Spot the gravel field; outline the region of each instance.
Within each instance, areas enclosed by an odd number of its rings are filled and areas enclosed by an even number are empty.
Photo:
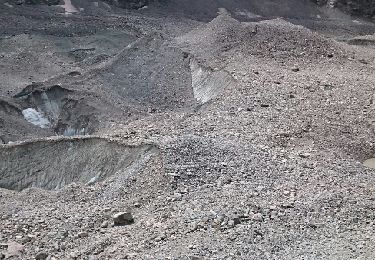
[[[181,259],[370,260],[375,259],[375,103],[375,25],[369,16],[370,6],[351,6],[345,1],[197,0],[104,1],[0,0],[0,259]]]

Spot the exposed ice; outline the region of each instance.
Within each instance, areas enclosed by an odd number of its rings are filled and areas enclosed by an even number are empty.
[[[202,103],[205,103],[219,95],[226,87],[232,83],[231,76],[227,72],[221,71],[214,71],[204,67],[198,64],[198,62],[192,59],[190,63],[190,66],[192,78],[192,84],[193,94],[196,100]]]
[[[61,6],[65,9],[65,14],[70,14],[79,12],[78,11],[78,9],[72,5],[71,0],[64,0],[64,5]]]
[[[63,135],[66,136],[84,135],[85,135],[85,128],[79,129],[75,129],[69,126],[64,130],[64,131]]]
[[[42,128],[48,128],[50,125],[50,123],[48,119],[43,116],[43,114],[32,108],[28,108],[24,110],[23,109],[22,113],[25,119],[30,123],[34,125],[38,126]]]

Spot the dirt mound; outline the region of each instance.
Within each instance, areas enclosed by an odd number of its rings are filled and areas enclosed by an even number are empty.
[[[155,34],[143,38],[128,46],[121,52],[112,59],[108,61],[98,70],[94,70],[89,80],[86,84],[92,85],[96,90],[116,100],[123,100],[120,102],[145,112],[150,109],[156,111],[164,111],[189,106],[194,104],[194,99],[191,86],[191,76],[188,59],[180,49],[168,45],[163,39],[161,35]]]
[[[253,19],[258,19],[262,17],[313,17],[320,13],[314,4],[307,0],[297,1],[299,0],[292,0],[277,2],[270,0],[263,1],[259,0],[254,0],[250,1],[242,0],[231,1],[227,0],[211,0],[203,1],[195,0],[189,1],[185,0],[179,1],[168,0],[166,1],[151,1],[148,7],[152,10],[158,9],[161,13],[169,15],[183,16],[204,21],[209,21],[215,18],[220,8],[224,8],[237,18],[246,20]]]
[[[317,59],[331,55],[338,55],[342,56],[344,51],[338,44],[315,33],[303,27],[295,25],[280,19],[251,23],[242,23],[226,14],[219,16],[209,23],[200,27],[177,39],[178,44],[185,50],[191,52],[194,56],[203,61],[215,60],[219,64],[225,64],[234,54],[243,53],[245,60],[248,56],[274,59],[280,61],[294,59],[308,60]]]

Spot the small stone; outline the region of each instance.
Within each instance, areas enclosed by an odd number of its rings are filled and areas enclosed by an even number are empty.
[[[159,236],[154,240],[157,242],[161,242],[159,241],[165,240],[166,236],[167,235],[163,234]]]
[[[182,194],[177,192],[175,192],[173,196],[173,201],[178,201],[182,199]]]
[[[72,251],[69,255],[71,259],[77,259],[78,257],[77,253],[73,252]]]
[[[309,153],[302,153],[298,155],[302,158],[308,158],[312,155]]]
[[[80,238],[88,237],[88,233],[86,232],[79,232],[78,235],[79,239]]]
[[[297,67],[293,67],[292,70],[293,72],[297,72],[301,70]]]
[[[218,215],[215,220],[216,223],[220,225],[224,220],[225,219],[223,215]]]
[[[191,249],[195,249],[197,247],[194,245],[189,245],[188,248]]]
[[[62,250],[65,250],[66,248],[66,246],[63,242],[60,246],[61,251]]]
[[[47,259],[48,255],[46,252],[39,252],[35,257],[35,259],[39,260],[43,260]]]
[[[278,214],[277,213],[276,211],[272,211],[270,214],[270,218],[272,219],[276,219]]]
[[[68,237],[69,236],[69,232],[66,230],[61,230],[58,232],[58,236],[63,239]]]
[[[185,59],[189,57],[189,53],[187,52],[183,52],[183,58]]]
[[[147,112],[150,113],[155,113],[156,111],[156,109],[154,108],[148,108]]]
[[[229,220],[227,226],[228,224],[228,227],[232,228],[233,226],[234,228],[235,224],[234,220]]]
[[[101,224],[101,228],[107,228],[109,225],[108,221],[103,221]]]
[[[195,222],[191,223],[189,225],[189,231],[192,232],[198,229],[198,224]]]
[[[134,220],[132,214],[129,212],[121,212],[114,215],[113,216],[114,225],[117,226],[129,225],[134,223]]]
[[[22,239],[22,243],[26,243],[31,242],[32,238],[29,236],[27,236]]]
[[[136,259],[138,255],[137,253],[129,253],[125,255],[125,259]]]
[[[252,220],[257,221],[263,221],[263,217],[261,213],[257,213],[252,216]]]
[[[238,225],[241,224],[241,220],[240,217],[236,217],[234,218],[233,219],[234,225]]]

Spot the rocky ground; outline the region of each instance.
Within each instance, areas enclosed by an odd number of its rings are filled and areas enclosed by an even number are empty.
[[[0,0],[0,141],[0,259],[374,259],[375,180],[374,169],[364,166],[363,161],[374,157],[374,103],[375,27],[369,17],[353,17],[327,5],[319,7],[311,1],[187,1],[92,2],[81,0],[71,0],[72,7],[66,8],[66,3],[10,1]]]

